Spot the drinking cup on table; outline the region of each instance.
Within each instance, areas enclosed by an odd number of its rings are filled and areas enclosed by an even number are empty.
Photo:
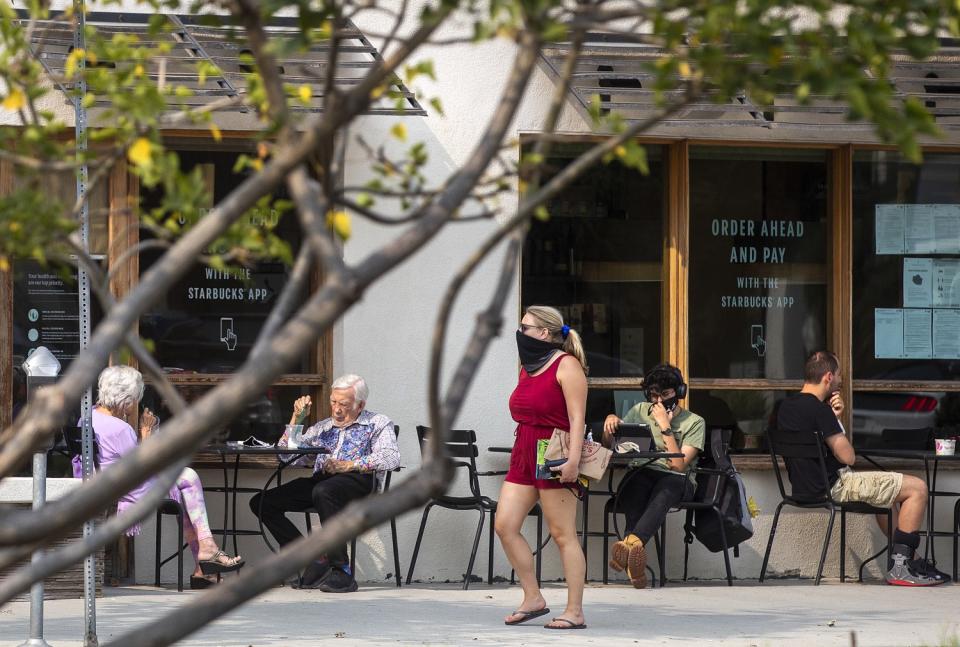
[[[936,455],[954,455],[956,446],[956,439],[952,438],[946,439],[939,439],[935,439]]]
[[[291,425],[285,425],[286,445],[287,449],[298,449],[301,441],[304,427],[302,424],[295,424]]]

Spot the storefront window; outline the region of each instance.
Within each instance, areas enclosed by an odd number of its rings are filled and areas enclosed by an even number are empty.
[[[731,450],[740,453],[767,453],[767,446],[765,440],[767,429],[776,423],[777,407],[781,401],[793,393],[786,391],[764,390],[715,390],[697,389],[691,391],[685,406],[692,412],[703,417],[708,427],[720,426],[732,429]]]
[[[718,147],[693,147],[690,154],[690,196],[689,323],[690,376],[697,378],[802,379],[804,360],[809,353],[825,346],[828,275],[828,169],[826,152],[810,150],[736,149]]]
[[[216,430],[211,442],[218,443],[228,440],[244,440],[251,435],[267,442],[274,442],[282,432],[285,424],[289,422],[294,402],[297,398],[310,394],[315,394],[315,387],[308,386],[283,385],[270,387],[260,396],[251,400],[245,409],[236,417]],[[163,430],[163,421],[171,418],[172,414],[153,386],[147,385],[141,406],[148,407],[161,418],[160,429]],[[214,387],[205,385],[178,385],[177,388],[188,404],[200,398],[207,391]],[[310,420],[317,420],[321,417],[315,406]]]
[[[957,380],[960,375],[960,155],[927,153],[921,166],[908,163],[894,153],[882,151],[859,151],[854,155],[853,176],[853,371],[854,378],[905,381],[930,380]]]
[[[628,376],[641,377],[647,369],[661,361],[662,265],[665,200],[665,184],[661,149],[647,146],[650,172],[645,176],[616,162],[594,166],[548,205],[551,217],[547,222],[535,221],[524,244],[521,292],[523,305],[542,304],[559,307],[566,321],[582,335],[592,377]],[[585,149],[587,145],[571,144],[556,147],[547,164],[547,178],[559,171]]]
[[[231,373],[245,361],[278,297],[286,285],[290,268],[280,261],[264,261],[235,272],[223,272],[197,263],[141,318],[141,334],[154,342],[156,359],[169,373]],[[181,152],[181,165],[187,171],[200,164],[212,190],[213,203],[220,201],[246,178],[243,173],[233,171],[238,153]],[[274,232],[290,244],[295,255],[299,245],[300,231],[294,216],[283,216],[274,208],[265,213],[254,213],[251,218],[271,219],[280,222]],[[163,252],[148,248],[140,254],[140,271],[144,274]],[[300,365],[292,367],[289,372],[309,372],[309,357],[305,354]],[[145,194],[142,207],[149,209],[157,197]],[[152,237],[147,229],[141,229],[141,240]]]

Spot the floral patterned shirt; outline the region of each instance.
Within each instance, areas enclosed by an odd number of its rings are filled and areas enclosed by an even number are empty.
[[[325,419],[305,430],[299,444],[302,447],[323,447],[330,450],[330,454],[317,455],[314,466],[314,473],[321,472],[328,457],[355,462],[358,472],[375,472],[379,490],[381,489],[386,473],[400,467],[400,454],[392,421],[386,416],[363,410],[352,424],[342,429],[334,426],[332,417]],[[304,467],[311,457],[305,455],[293,463]],[[287,440],[283,437],[279,444]]]

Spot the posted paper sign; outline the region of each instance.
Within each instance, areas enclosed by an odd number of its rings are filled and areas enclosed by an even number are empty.
[[[875,358],[881,359],[903,358],[903,309],[875,308]]]
[[[960,308],[960,260],[948,259],[935,259],[933,263],[933,305],[937,307],[952,308]]]
[[[903,258],[903,306],[907,308],[915,307],[928,308],[933,305],[933,259],[925,258]]]
[[[880,204],[875,206],[875,251],[876,255],[891,254],[951,254],[960,253],[960,205],[950,204]]]
[[[934,229],[934,214],[931,207],[936,205],[904,205],[905,229],[904,235],[905,243],[905,250],[906,254],[929,253],[937,252],[937,241]]]
[[[938,359],[960,359],[960,310],[948,309],[933,309],[933,356]]]
[[[904,254],[904,249],[905,218],[903,205],[896,205],[878,204],[875,208],[875,250],[876,255],[893,254]]]
[[[903,316],[903,358],[920,359],[932,359],[932,309],[905,309]]]

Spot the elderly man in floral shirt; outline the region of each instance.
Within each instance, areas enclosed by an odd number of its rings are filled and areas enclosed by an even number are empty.
[[[362,377],[355,375],[346,375],[335,380],[331,387],[330,405],[332,415],[309,428],[298,443],[302,447],[323,447],[329,449],[329,454],[317,456],[312,476],[296,479],[251,498],[250,505],[253,513],[259,516],[281,546],[300,538],[302,534],[284,513],[314,510],[322,523],[343,509],[349,502],[371,494],[375,481],[379,490],[387,472],[400,466],[400,456],[392,421],[385,416],[365,410],[369,390]],[[292,585],[299,588],[313,588],[328,592],[352,592],[358,589],[354,576],[350,571],[346,545],[342,545],[310,565]],[[295,401],[291,424],[308,415],[311,404],[310,396],[305,396]],[[286,444],[285,433],[278,444]],[[299,462],[309,461],[311,457],[302,457]]]

